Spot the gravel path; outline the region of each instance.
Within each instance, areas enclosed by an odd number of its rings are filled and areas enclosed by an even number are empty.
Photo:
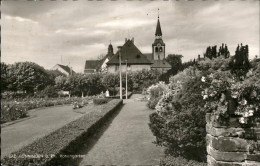
[[[77,112],[73,111],[72,106],[70,105],[64,105],[66,106],[61,106],[46,108],[34,111],[30,111],[29,114],[31,118],[9,125],[1,128],[1,158],[8,155],[12,152],[16,151],[25,146],[31,143],[37,139],[42,137],[61,127],[70,122],[82,116],[89,111],[84,107],[81,109],[77,110]]]
[[[163,149],[160,147],[156,147],[156,145],[152,143],[155,139],[150,130],[148,125],[149,119],[149,114],[152,112],[146,106],[146,102],[141,102],[142,95],[138,95],[134,94],[136,95],[132,95],[131,99],[124,100],[124,105],[122,109],[99,139],[81,161],[80,165],[133,165],[156,165],[159,163],[159,159],[163,154]]]

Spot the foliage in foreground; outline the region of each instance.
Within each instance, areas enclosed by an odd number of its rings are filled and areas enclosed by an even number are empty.
[[[160,166],[207,166],[207,164],[206,163],[198,162],[194,160],[188,160],[182,157],[178,157],[168,156],[160,160]]]
[[[259,109],[260,97],[260,84],[259,80],[260,76],[260,67],[259,60],[252,60],[248,66],[252,67],[250,68],[242,66],[239,68],[233,69],[231,64],[234,57],[229,58],[223,57],[218,57],[212,60],[208,59],[201,61],[195,66],[187,69],[170,78],[170,82],[167,89],[164,93],[156,106],[156,111],[150,115],[150,129],[156,137],[156,144],[166,147],[166,153],[175,156],[182,156],[186,158],[205,161],[206,147],[205,137],[206,133],[205,126],[205,113],[209,111],[216,113],[220,117],[228,118],[226,115],[231,105],[228,99],[232,98],[235,111],[232,112],[241,117],[240,122],[245,125],[248,122],[252,124],[259,123],[259,118],[251,118],[254,117],[260,117]],[[237,70],[244,72],[233,72]],[[243,61],[248,61],[244,59]]]
[[[159,83],[152,85],[147,89],[148,101],[147,106],[151,109],[155,109],[155,107],[166,89],[167,89],[167,85],[163,82],[159,82]]]
[[[166,153],[175,156],[180,155],[198,160],[202,160],[205,152],[205,140],[204,138],[206,134],[205,127],[205,119],[204,121],[205,114],[204,110],[200,108],[203,104],[200,99],[200,81],[201,73],[197,71],[192,67],[191,67],[171,78],[168,88],[164,93],[161,98],[156,107],[156,112],[150,115],[150,123],[149,125],[151,130],[156,137],[156,144],[166,147]]]

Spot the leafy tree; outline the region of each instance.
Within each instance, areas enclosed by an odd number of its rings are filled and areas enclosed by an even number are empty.
[[[248,57],[249,56],[249,52],[248,45],[244,46],[243,47],[242,42],[240,46],[238,44],[236,51],[235,50],[235,55],[232,59],[230,63],[231,72],[237,75],[238,77],[245,76],[245,75],[251,67]]]
[[[67,77],[65,76],[59,76],[55,78],[55,87],[60,90],[69,91],[70,89],[69,85],[67,81]]]
[[[8,86],[9,82],[10,82],[8,73],[9,67],[10,66],[2,62],[1,63],[1,90],[2,92],[8,90]]]
[[[119,87],[119,75],[114,74],[110,73],[108,73],[104,75],[102,79],[102,83],[107,90],[113,94],[110,95],[114,95],[112,96],[116,95],[117,91],[116,93],[116,87]],[[128,86],[129,84],[129,80],[130,80],[132,79],[128,79]]]
[[[10,72],[9,76],[11,85],[10,85],[9,89],[14,90],[18,90],[27,92],[31,93],[32,92],[41,90],[45,88],[46,86],[51,84],[51,80],[49,78],[47,73],[44,68],[40,66],[35,63],[31,62],[19,62],[10,66],[10,70],[8,71]]]
[[[59,76],[66,76],[66,75],[58,70],[46,70],[47,74],[48,74],[49,78],[54,86],[55,83],[55,78]]]
[[[226,44],[225,43],[225,47],[223,42],[219,49],[218,56],[224,56],[225,58],[229,58],[230,57],[230,53]]]
[[[172,75],[174,75],[178,73],[178,70],[179,72],[182,68],[182,60],[183,56],[178,54],[169,54],[166,59],[166,60],[172,67],[168,73]]]

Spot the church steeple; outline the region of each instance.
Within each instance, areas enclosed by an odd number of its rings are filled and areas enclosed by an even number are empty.
[[[159,8],[158,10],[158,18],[155,34],[155,40],[153,44],[152,43],[153,55],[153,60],[164,60],[165,58],[165,44],[162,39],[162,32],[160,24],[159,15]]]
[[[158,36],[162,36],[161,25],[160,27],[159,13],[159,8],[158,11],[158,19],[156,29],[155,36],[157,37]]]
[[[111,53],[113,54],[113,47],[111,43],[111,39],[110,42],[108,49],[108,54]]]

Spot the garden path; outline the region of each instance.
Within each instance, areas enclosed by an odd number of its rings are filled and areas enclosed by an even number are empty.
[[[124,105],[119,113],[112,122],[92,148],[85,156],[81,161],[80,165],[141,165],[159,165],[159,158],[164,155],[162,147],[158,147],[152,143],[155,139],[150,130],[148,124],[149,120],[149,116],[152,112],[146,106],[146,102],[139,100],[143,96],[138,94],[134,94],[130,99],[124,101]]]
[[[82,111],[84,108],[77,110],[77,112],[73,111],[72,106],[70,105],[66,105],[64,106],[59,106],[47,108],[42,109],[33,111],[29,111],[30,118],[1,128],[1,158],[8,155],[13,152],[18,150],[23,147],[31,143],[37,139],[42,137],[61,127],[70,122],[84,115],[83,112],[87,113],[89,111]],[[76,113],[80,110],[83,113]]]

